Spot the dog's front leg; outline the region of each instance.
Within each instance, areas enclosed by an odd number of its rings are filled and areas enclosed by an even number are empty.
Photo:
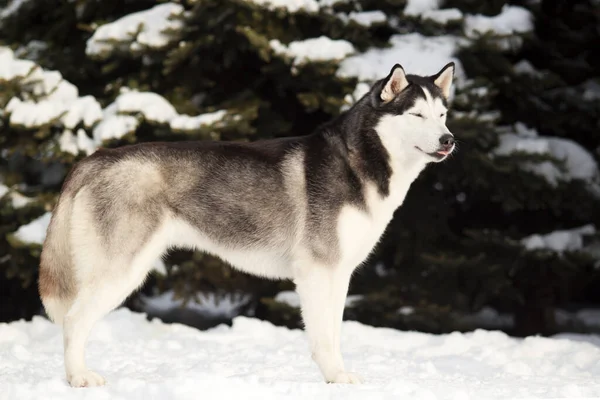
[[[350,272],[326,266],[312,266],[307,269],[300,270],[295,279],[296,289],[300,298],[303,319],[313,358],[318,365],[326,381],[330,383],[360,383],[361,379],[355,374],[346,372],[341,353],[340,343],[341,325],[344,307],[350,278]]]

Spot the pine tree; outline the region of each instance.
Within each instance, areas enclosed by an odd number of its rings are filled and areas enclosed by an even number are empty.
[[[66,2],[50,0],[41,4],[26,2],[15,8],[8,1],[0,13],[1,65],[20,66],[24,73],[0,69],[0,174],[6,193],[1,193],[0,280],[24,307],[15,314],[11,308],[1,318],[28,317],[39,310],[35,287],[40,244],[25,233],[45,221],[55,202],[64,175],[74,163],[99,146],[113,147],[128,143],[161,140],[252,140],[305,134],[342,112],[397,61],[410,72],[433,74],[453,57],[459,65],[448,125],[459,140],[459,153],[444,164],[429,167],[416,182],[374,254],[353,279],[351,292],[363,297],[347,309],[346,316],[377,325],[440,332],[481,326],[466,317],[489,306],[514,316],[514,322],[499,326],[516,334],[550,333],[557,329],[553,321],[554,309],[571,301],[584,301],[595,287],[598,254],[592,254],[587,242],[595,237],[592,225],[599,225],[597,155],[584,150],[600,146],[596,129],[600,112],[593,66],[598,64],[598,50],[589,47],[599,36],[590,26],[598,22],[591,3],[557,9],[548,1],[510,6],[507,1],[447,0],[440,11],[427,2],[396,0],[273,2],[218,0],[171,2],[142,1]],[[186,301],[198,301],[210,294],[239,303],[235,312],[253,315],[290,326],[300,326],[299,311],[275,295],[283,290],[294,290],[291,282],[266,282],[235,271],[213,256],[177,251],[167,257],[165,274],[155,274],[142,291],[148,295],[170,290]],[[145,307],[135,295],[129,306]],[[539,236],[561,229],[555,236]]]

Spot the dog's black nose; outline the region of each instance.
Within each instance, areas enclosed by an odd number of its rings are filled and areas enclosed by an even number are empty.
[[[441,136],[439,140],[444,149],[450,149],[454,144],[455,143],[453,135],[449,134],[445,134]]]

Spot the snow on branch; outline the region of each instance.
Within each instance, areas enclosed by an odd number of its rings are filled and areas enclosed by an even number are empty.
[[[521,167],[545,178],[551,185],[555,186],[560,182],[566,182],[577,179],[586,181],[591,183],[598,182],[599,177],[598,166],[592,155],[579,144],[571,140],[563,138],[539,136],[535,130],[526,128],[524,124],[518,122],[514,128],[504,128],[510,131],[499,136],[499,146],[493,150],[492,156],[506,156],[518,153],[537,155],[547,155],[563,163],[559,165],[551,161],[536,162],[524,162]]]
[[[12,50],[6,47],[0,47],[0,83],[9,83],[20,90],[17,96],[12,97],[4,107],[4,111],[9,120],[9,126],[16,128],[37,129],[52,125],[64,127],[58,141],[61,151],[77,155],[81,151],[89,155],[95,151],[106,140],[117,139],[135,131],[142,119],[150,123],[167,124],[173,131],[192,132],[221,121],[228,113],[224,110],[193,116],[178,114],[174,107],[164,98],[158,94],[149,92],[124,91],[104,110],[93,96],[79,96],[77,87],[65,80],[59,72],[45,70],[31,61],[16,59]],[[93,140],[86,134],[86,130],[93,131]]]
[[[456,75],[459,80],[464,76],[460,62],[453,56],[459,47],[465,40],[451,35],[436,37],[427,37],[417,33],[401,35],[395,35],[390,38],[390,47],[370,49],[363,53],[351,56],[341,62],[337,73],[338,77],[347,78],[354,77],[358,78],[359,82],[353,96],[354,101],[358,100],[369,88],[368,84],[384,77],[388,74],[393,65],[399,62],[408,73],[430,75],[437,73],[440,69],[450,61],[454,61],[456,65]]]
[[[12,50],[6,47],[0,47],[0,83],[10,84],[20,88],[19,97],[14,97],[6,104],[5,111],[10,117],[10,126],[30,129],[37,128],[60,122],[66,127],[72,129],[80,123],[89,128],[101,118],[101,108],[98,102],[91,96],[79,97],[77,88],[72,84],[64,79],[58,71],[47,71],[31,61],[16,59]]]
[[[373,11],[365,11],[357,12],[353,11],[347,14],[341,13],[336,14],[338,18],[345,22],[353,21],[362,26],[369,27],[375,24],[379,24],[387,22],[387,16],[383,11],[379,10],[375,10]]]
[[[12,234],[12,237],[17,240],[23,244],[37,244],[41,245],[45,238],[47,229],[49,225],[51,218],[51,213],[47,212],[38,218],[32,221],[25,225],[20,226],[17,231]]]
[[[491,33],[498,36],[506,36],[516,34],[520,34],[529,32],[533,30],[533,17],[530,11],[522,7],[516,6],[505,5],[502,9],[501,13],[492,17],[481,15],[469,15],[465,17],[464,29],[467,36],[473,38],[480,34]]]
[[[559,230],[543,235],[535,234],[524,238],[520,241],[524,247],[529,250],[538,250],[542,249],[549,250],[559,253],[562,253],[566,251],[578,251],[583,249],[584,242],[583,237],[596,234],[596,230],[594,225],[589,224],[581,227],[568,230]]]
[[[349,42],[345,40],[333,40],[325,36],[292,42],[287,45],[282,44],[279,40],[273,39],[269,43],[275,53],[294,59],[294,65],[299,65],[307,62],[318,61],[316,62],[325,61],[341,60],[355,52],[354,46]]]
[[[195,116],[191,116],[184,114],[178,114],[174,107],[163,97],[158,94],[150,92],[125,91],[118,96],[115,101],[104,109],[102,121],[94,129],[93,134],[96,144],[100,145],[103,141],[121,137],[136,130],[140,122],[136,115],[142,116],[145,121],[158,124],[168,124],[173,131],[188,132],[197,131],[204,127],[219,123],[228,113],[224,110],[220,110]]]
[[[290,12],[295,12],[302,11],[314,13],[318,12],[320,8],[319,3],[315,0],[245,0],[247,1],[268,9],[271,10],[282,9],[286,10]]]
[[[100,26],[86,43],[86,55],[97,58],[106,59],[118,51],[124,51],[134,53],[139,53],[144,49],[161,49],[178,40],[178,34],[184,26],[180,18],[184,13],[184,9],[180,4],[170,3],[163,3],[150,9],[130,14],[110,23]]]

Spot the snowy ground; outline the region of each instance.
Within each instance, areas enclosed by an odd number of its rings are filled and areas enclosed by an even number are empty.
[[[427,400],[587,398],[600,396],[600,337],[562,334],[560,338],[533,337],[520,340],[511,338],[502,333],[481,330],[465,334],[433,335],[369,327],[355,322],[345,322],[343,334],[344,353],[350,369],[361,373],[366,383],[359,386],[324,384],[308,353],[303,332],[274,326],[269,323],[242,317],[235,318],[233,327],[221,326],[205,332],[177,324],[169,325],[155,320],[149,323],[143,315],[121,309],[114,312],[96,326],[88,347],[88,363],[108,380],[107,387],[87,389],[71,389],[65,382],[62,365],[62,341],[59,329],[39,316],[29,323],[21,321],[0,325],[0,399],[214,399],[396,399]]]

